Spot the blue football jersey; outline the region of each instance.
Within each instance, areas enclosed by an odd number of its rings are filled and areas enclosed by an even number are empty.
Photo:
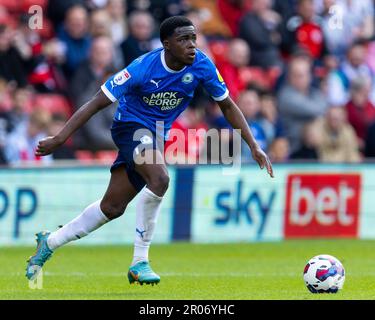
[[[219,101],[224,100],[229,94],[224,81],[219,72],[211,60],[201,51],[197,49],[193,65],[188,65],[178,71],[173,70],[168,67],[165,61],[165,53],[163,48],[159,48],[141,56],[135,60],[124,69],[111,77],[101,86],[102,90],[111,101],[120,101],[114,117],[115,121],[132,122],[136,122],[142,124],[153,132],[156,132],[156,121],[163,121],[165,130],[164,133],[167,133],[171,127],[173,122],[183,110],[187,107],[193,96],[195,88],[201,83],[214,100]]]

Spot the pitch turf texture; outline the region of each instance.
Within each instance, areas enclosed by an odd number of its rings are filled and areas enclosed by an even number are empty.
[[[156,286],[129,285],[126,275],[129,261],[132,255],[132,246],[98,246],[94,247],[71,245],[58,249],[44,267],[43,290],[29,289],[24,273],[27,258],[34,252],[35,248],[29,247],[0,247],[0,299],[160,299],[164,300],[183,299],[233,299],[237,300],[290,299],[296,300],[339,299],[375,299],[375,241],[345,240],[294,240],[271,243],[212,244],[208,245],[185,243],[178,243],[166,245],[153,245],[151,253],[151,266],[161,275],[161,283]],[[315,255],[325,253],[333,255],[342,261],[346,271],[346,278],[344,289],[337,294],[310,294],[304,285],[302,278],[302,271],[308,259]]]

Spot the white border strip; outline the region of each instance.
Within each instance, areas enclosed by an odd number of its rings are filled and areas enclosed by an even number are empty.
[[[167,65],[165,59],[165,52],[166,51],[162,50],[160,55],[162,64],[163,66],[166,70],[167,71],[171,73],[179,73],[185,70],[186,68],[186,66],[180,70],[177,71],[177,70],[170,69]]]
[[[212,98],[216,101],[221,101],[228,97],[229,93],[228,89],[226,89],[225,93],[221,96],[217,97],[213,97],[212,95]]]
[[[117,101],[117,100],[108,89],[105,85],[104,83],[101,87],[101,89],[106,96],[113,102]]]

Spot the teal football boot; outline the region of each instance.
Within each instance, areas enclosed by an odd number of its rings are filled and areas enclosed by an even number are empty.
[[[129,268],[128,275],[129,284],[138,283],[141,285],[146,284],[152,284],[150,285],[158,284],[160,281],[160,276],[155,273],[151,268],[148,261],[140,261],[134,265]]]
[[[47,231],[43,231],[36,234],[37,248],[35,254],[27,260],[28,264],[26,270],[26,277],[30,280],[34,280],[37,276],[44,264],[51,256],[53,252],[47,245],[47,240],[50,234],[51,233]]]

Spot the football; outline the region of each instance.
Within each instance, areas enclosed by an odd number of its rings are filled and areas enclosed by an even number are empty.
[[[345,279],[345,271],[343,266],[341,262],[336,258],[330,255],[325,254],[316,256],[310,259],[304,268],[303,277],[305,284],[310,292],[315,293],[336,293],[343,288],[343,286]]]

